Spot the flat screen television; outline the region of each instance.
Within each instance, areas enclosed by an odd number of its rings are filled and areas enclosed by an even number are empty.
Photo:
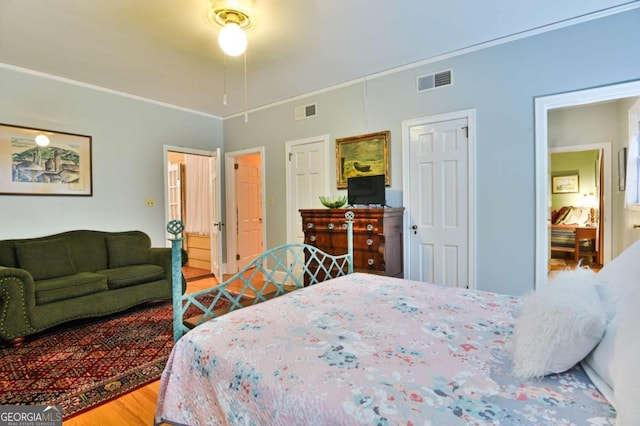
[[[375,204],[384,206],[386,204],[385,189],[385,175],[374,175],[372,176],[364,176],[348,178],[347,182],[348,202],[349,205],[354,205],[361,204],[368,205]]]

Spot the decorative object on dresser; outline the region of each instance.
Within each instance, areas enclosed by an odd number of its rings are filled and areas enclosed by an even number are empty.
[[[322,205],[323,204],[325,207],[330,208],[340,208],[344,206],[347,202],[347,197],[341,196],[320,196],[319,199]]]
[[[403,216],[404,208],[357,208],[352,210],[355,215],[353,228],[354,252],[354,271],[397,277],[403,277]],[[347,240],[345,229],[344,209],[300,209],[305,237],[304,243],[314,246],[329,254],[337,254],[346,252]]]

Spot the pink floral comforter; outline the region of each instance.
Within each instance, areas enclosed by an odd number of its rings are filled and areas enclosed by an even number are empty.
[[[238,424],[249,425],[418,425],[427,424],[440,425],[473,424],[604,425],[615,423],[615,412],[578,366],[564,374],[550,376],[541,381],[522,381],[511,376],[510,341],[513,328],[513,313],[520,305],[520,298],[483,292],[441,287],[419,282],[356,273],[329,281],[217,318],[187,333],[175,346],[162,377],[155,422],[194,425]]]

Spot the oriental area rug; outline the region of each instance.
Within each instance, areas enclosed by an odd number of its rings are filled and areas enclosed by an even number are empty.
[[[173,346],[172,307],[170,300],[142,305],[119,314],[109,316],[104,318],[72,322],[28,338],[22,346],[15,348],[0,345],[0,405],[60,405],[63,409],[64,419],[108,401],[141,386],[159,379]]]

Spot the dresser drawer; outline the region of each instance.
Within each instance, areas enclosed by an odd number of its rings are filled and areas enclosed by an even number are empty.
[[[359,269],[374,271],[379,271],[384,272],[385,268],[385,262],[384,257],[380,252],[374,251],[354,250],[354,268]]]
[[[315,232],[311,231],[305,234],[305,243],[320,248],[329,247],[343,250],[339,253],[346,253],[347,247],[347,237],[346,232]],[[365,234],[359,233],[353,235],[353,243],[354,249],[369,250],[377,251],[380,247],[380,243],[383,238],[376,234]]]
[[[342,230],[346,231],[347,226],[345,218],[327,218],[324,217],[320,218],[308,218],[303,221],[303,232],[314,231],[334,231],[342,229]],[[379,220],[375,219],[368,219],[366,218],[359,221],[354,221],[353,228],[353,233],[382,233],[384,229],[383,223]]]

